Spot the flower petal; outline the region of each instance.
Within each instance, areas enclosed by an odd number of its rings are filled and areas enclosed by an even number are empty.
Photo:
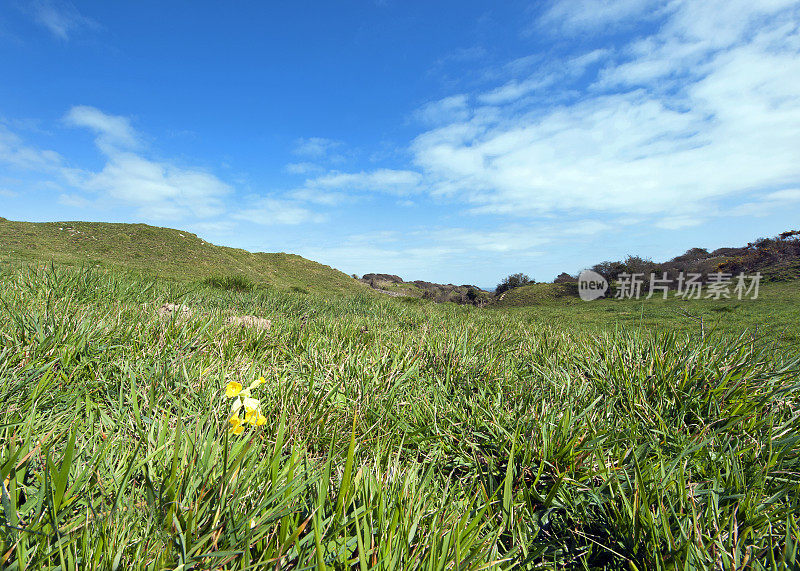
[[[226,387],[226,398],[232,398],[238,396],[242,389],[242,385],[236,381],[230,381]]]

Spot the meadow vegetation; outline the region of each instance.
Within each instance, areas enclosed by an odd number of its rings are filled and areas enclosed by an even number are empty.
[[[0,429],[2,492],[0,555],[5,569],[374,569],[784,569],[800,565],[800,395],[795,288],[766,290],[763,299],[724,306],[690,305],[668,323],[659,317],[673,312],[667,304],[606,300],[593,305],[556,301],[527,308],[479,308],[354,293],[325,296],[264,287],[242,288],[195,281],[166,281],[120,271],[25,264],[3,267],[0,276],[0,396],[4,405]],[[247,387],[251,388],[264,423],[231,423],[232,383]],[[250,314],[272,320],[269,331],[229,326],[227,317]],[[186,304],[193,312],[163,319],[157,310],[164,303]],[[767,321],[785,326],[784,337],[757,325]],[[692,314],[708,312],[702,331]]]
[[[179,281],[208,280],[207,284],[224,289],[251,289],[255,287],[268,287],[278,290],[302,290],[321,294],[356,293],[366,290],[366,286],[337,270],[294,254],[254,252],[211,244],[190,232],[141,224],[82,222],[51,222],[35,223],[8,220],[0,217],[0,262],[55,262],[76,267],[94,266],[98,268],[138,272],[149,278],[157,277]]]

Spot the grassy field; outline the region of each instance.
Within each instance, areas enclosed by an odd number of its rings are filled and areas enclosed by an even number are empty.
[[[0,351],[2,516],[0,556],[6,569],[650,569],[796,569],[800,563],[800,384],[798,380],[798,290],[787,285],[765,288],[762,300],[723,303],[549,302],[526,308],[478,308],[355,294],[322,297],[267,288],[241,292],[102,270],[39,266],[5,266],[0,277]],[[245,314],[271,319],[269,331],[231,325],[226,318]],[[185,304],[192,314],[158,315],[163,303]],[[247,412],[231,407],[251,385]]]
[[[616,300],[612,298],[583,302],[567,285],[542,283],[511,290],[492,307],[533,325],[544,322],[562,327],[591,332],[617,327],[650,331],[671,331],[689,335],[705,335],[726,334],[730,336],[746,335],[761,345],[768,345],[788,351],[800,349],[800,281],[788,282],[771,282],[762,284],[757,299],[685,300],[672,296],[665,300],[658,297],[648,300]]]
[[[46,262],[51,261],[80,267],[90,265],[115,269],[135,270],[149,275],[180,280],[196,280],[237,277],[242,283],[279,289],[322,294],[366,291],[368,287],[340,271],[293,254],[279,253],[252,253],[245,250],[218,246],[207,242],[188,232],[139,224],[83,222],[55,222],[37,223],[10,221],[0,217],[0,261]]]

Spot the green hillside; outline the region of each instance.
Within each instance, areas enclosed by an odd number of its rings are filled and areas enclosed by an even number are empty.
[[[213,245],[188,232],[140,224],[84,222],[54,222],[36,223],[11,221],[0,217],[0,261],[51,261],[71,265],[96,265],[137,270],[152,275],[181,280],[200,280],[212,277],[239,277],[254,283],[280,289],[298,289],[319,293],[369,291],[368,287],[337,270],[293,254],[277,253],[252,253],[245,250]]]
[[[499,307],[514,307],[534,305],[556,301],[563,304],[569,304],[580,302],[577,292],[577,284],[571,284],[561,283],[557,284],[551,283],[535,283],[507,290],[494,301],[493,305]]]

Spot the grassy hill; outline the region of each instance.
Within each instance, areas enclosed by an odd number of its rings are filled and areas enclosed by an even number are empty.
[[[137,270],[151,275],[182,280],[201,280],[209,278],[235,278],[238,283],[252,283],[282,289],[293,289],[321,293],[334,293],[368,291],[367,287],[340,271],[293,254],[277,253],[252,253],[245,250],[213,245],[188,232],[140,224],[84,222],[56,222],[36,223],[12,221],[0,217],[0,261],[52,261],[69,265],[96,265]]]
[[[565,304],[571,304],[580,302],[577,291],[577,284],[535,283],[507,290],[502,294],[493,302],[493,306],[502,307],[516,307],[534,305],[556,301]]]

